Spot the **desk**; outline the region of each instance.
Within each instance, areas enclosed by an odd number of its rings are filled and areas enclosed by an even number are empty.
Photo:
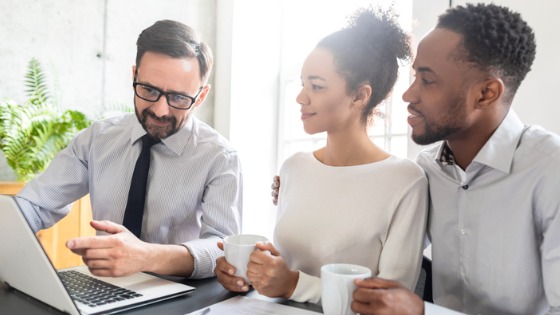
[[[191,280],[179,281],[196,288],[193,292],[186,296],[177,298],[136,309],[120,313],[118,314],[151,315],[182,315],[227,299],[239,295],[244,295],[250,297],[255,297],[259,295],[254,291],[244,294],[239,294],[231,292],[223,288],[216,278],[199,280]],[[54,314],[64,314],[19,292],[10,289],[0,282],[0,314],[4,315],[21,314],[47,315]],[[299,303],[282,299],[274,299],[275,302],[282,304],[322,313],[321,307],[310,303]]]

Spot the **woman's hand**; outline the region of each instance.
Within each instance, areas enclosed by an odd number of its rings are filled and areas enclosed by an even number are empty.
[[[270,243],[264,243],[260,242],[256,245],[258,250],[252,253],[250,257],[250,261],[248,265],[247,275],[253,286],[260,294],[270,297],[277,297],[290,298],[295,290],[299,276],[299,272],[290,270],[287,266],[285,262],[276,248]]]
[[[243,278],[235,276],[235,267],[230,264],[226,261],[224,256],[220,256],[216,261],[216,267],[214,270],[215,275],[216,275],[218,280],[222,285],[225,288],[231,291],[238,292],[247,292],[249,289],[249,285],[245,283],[245,281]],[[218,247],[223,250],[223,242],[218,242]]]

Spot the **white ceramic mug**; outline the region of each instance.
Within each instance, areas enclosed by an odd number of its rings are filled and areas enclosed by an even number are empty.
[[[247,283],[251,284],[246,274],[247,272],[247,267],[251,253],[256,249],[256,242],[268,242],[268,239],[264,236],[248,234],[238,234],[229,236],[223,239],[225,258],[228,263],[234,266],[236,270],[235,273],[236,276],[244,278]]]
[[[356,287],[353,280],[357,278],[362,279],[371,277],[371,270],[366,267],[358,265],[357,264],[331,264],[323,265],[321,269],[322,297],[322,307],[325,315],[356,315],[351,309],[352,295]]]

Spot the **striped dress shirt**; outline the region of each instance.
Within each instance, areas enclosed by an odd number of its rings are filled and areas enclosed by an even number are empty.
[[[231,148],[227,140],[195,117],[190,116],[183,128],[152,147],[141,239],[147,242],[161,244],[183,244],[194,257],[194,269],[191,278],[204,278],[213,276],[216,258],[223,254],[217,247],[216,242],[228,235],[240,233],[242,209],[242,178],[240,162],[236,151]],[[69,211],[71,203],[90,193],[94,220],[107,220],[122,224],[131,180],[135,164],[142,148],[141,137],[146,133],[133,113],[97,122],[81,132],[53,159],[48,168],[25,186],[16,199],[35,232],[50,227],[65,216]]]
[[[511,109],[500,125],[465,170],[454,164],[451,151],[445,142],[422,151],[416,160],[428,177],[431,203],[429,217],[428,231],[432,244],[432,264],[433,298],[438,307],[426,302],[425,315],[457,314],[446,310],[442,306],[468,314],[511,315],[560,315],[560,137],[537,126],[525,126]]]

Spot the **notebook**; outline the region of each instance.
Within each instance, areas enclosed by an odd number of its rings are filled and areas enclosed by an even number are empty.
[[[18,206],[13,197],[0,194],[0,280],[9,286],[57,309],[68,314],[112,314],[164,300],[184,295],[192,292],[195,288],[151,275],[146,273],[138,273],[130,276],[117,278],[105,277],[97,277],[91,274],[86,266],[81,266],[58,270],[54,268]],[[88,276],[92,279],[87,286],[87,293],[70,293],[74,287],[82,285],[83,280],[78,279],[83,275]],[[106,300],[102,293],[96,292],[97,288],[104,285],[109,285],[113,291]],[[85,299],[94,299],[89,301]]]

